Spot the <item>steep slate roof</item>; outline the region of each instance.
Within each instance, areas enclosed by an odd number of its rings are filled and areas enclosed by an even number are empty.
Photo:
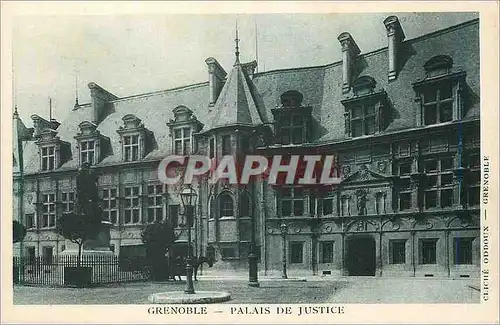
[[[172,145],[167,124],[174,117],[172,111],[176,106],[183,105],[189,108],[200,122],[204,124],[203,131],[230,125],[256,125],[272,121],[271,109],[280,104],[280,95],[289,90],[296,90],[303,94],[303,106],[312,106],[314,142],[336,142],[344,139],[344,108],[341,101],[347,97],[342,92],[342,62],[337,62],[324,66],[279,70],[257,73],[250,79],[239,63],[233,67],[214,107],[210,110],[208,82],[174,89],[116,99],[110,102],[109,111],[97,128],[104,137],[110,137],[112,152],[101,161],[98,166],[110,165],[121,162],[120,136],[116,132],[123,123],[122,118],[127,114],[133,114],[142,120],[146,129],[153,133],[154,143],[152,151],[148,152],[145,159],[158,160],[170,153]],[[376,82],[376,89],[384,89],[387,93],[391,108],[391,118],[387,127],[383,132],[389,132],[416,127],[417,104],[412,84],[424,76],[424,63],[432,57],[441,54],[448,55],[453,58],[453,68],[460,68],[467,73],[466,80],[470,99],[464,120],[479,118],[479,19],[402,42],[401,66],[396,80],[388,82],[388,54],[387,47],[358,56],[356,63],[357,71],[355,77],[370,75]],[[60,139],[71,143],[72,159],[64,163],[60,169],[76,169],[78,160],[75,136],[79,131],[78,126],[83,120],[92,121],[92,106],[86,104],[71,112],[57,130]],[[24,148],[25,173],[39,173],[39,159],[34,141],[26,141]]]
[[[226,126],[234,126],[238,125],[251,126],[262,124],[262,120],[258,111],[250,89],[249,82],[251,82],[239,63],[232,68],[214,107],[215,114],[210,123],[203,128],[202,132]]]

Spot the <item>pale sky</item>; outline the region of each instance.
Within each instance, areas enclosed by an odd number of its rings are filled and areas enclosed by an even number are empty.
[[[16,18],[13,34],[14,83],[15,101],[22,119],[29,126],[33,125],[29,116],[35,113],[47,119],[49,114],[49,97],[52,97],[53,117],[61,121],[70,113],[75,101],[75,75],[78,75],[78,88],[80,103],[90,102],[89,82],[95,82],[119,97],[172,88],[207,81],[206,58],[212,56],[229,72],[234,61],[234,38],[236,20],[239,28],[241,60],[247,62],[255,59],[255,25],[257,29],[259,71],[328,64],[341,59],[340,45],[336,37],[345,30],[352,35],[363,53],[387,46],[386,32],[382,21],[392,13],[372,13],[368,14],[317,14],[199,15],[35,16]],[[430,32],[464,22],[478,17],[477,13],[394,13],[399,17],[407,40]]]

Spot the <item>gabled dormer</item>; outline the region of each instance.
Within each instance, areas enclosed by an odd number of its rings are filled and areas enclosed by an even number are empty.
[[[99,163],[102,159],[104,155],[104,148],[106,143],[109,143],[109,139],[101,135],[97,128],[97,124],[87,121],[85,121],[79,124],[80,132],[74,137],[77,142],[78,156],[79,166],[86,162],[92,165]]]
[[[276,138],[276,143],[284,145],[306,143],[311,141],[311,118],[312,106],[302,106],[303,96],[299,91],[293,90],[289,90],[281,95],[281,105],[276,108],[271,110],[274,117],[274,121]]]
[[[345,136],[348,138],[353,138],[368,135],[376,134],[384,130],[387,124],[386,118],[389,109],[388,104],[387,93],[382,89],[377,89],[375,80],[369,76],[361,76],[354,81],[352,87],[354,92],[344,100],[342,100],[345,110],[344,116],[345,122]]]
[[[132,114],[127,114],[122,118],[123,126],[120,126],[117,132],[121,137],[121,141],[122,161],[128,162],[137,161],[145,157],[147,151],[146,145],[148,136],[152,136],[139,118]]]
[[[38,147],[38,151],[40,159],[40,171],[48,171],[53,170],[60,167],[65,160],[69,157],[70,153],[70,147],[69,143],[62,141],[57,135],[57,131],[49,128],[46,128],[39,133],[36,143]]]
[[[172,153],[176,155],[188,155],[196,151],[196,143],[193,135],[198,132],[203,128],[203,124],[195,117],[190,109],[181,105],[173,109],[174,119],[171,119],[167,124],[170,130],[170,136],[172,139]]]
[[[453,67],[453,60],[450,56],[444,55],[438,55],[429,59],[424,65],[425,77],[414,83],[413,86],[416,96],[415,100],[418,104],[417,113],[417,126],[423,126],[444,123],[459,120],[464,116],[465,111],[464,102],[467,87],[466,82],[466,72]]]

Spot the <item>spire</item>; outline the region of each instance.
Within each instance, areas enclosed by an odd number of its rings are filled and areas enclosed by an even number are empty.
[[[240,39],[238,37],[238,29],[237,20],[236,23],[236,35],[235,42],[236,46],[235,47],[236,51],[235,52],[236,58],[234,66],[235,66],[240,64],[239,57],[240,52],[239,51],[239,43]]]

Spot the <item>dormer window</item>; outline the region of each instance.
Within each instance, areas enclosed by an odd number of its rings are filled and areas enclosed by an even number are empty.
[[[57,135],[57,131],[50,129],[46,129],[41,131],[39,135],[39,139],[35,142],[38,146],[39,150],[40,162],[40,171],[50,171],[55,169],[59,167],[66,158],[69,157],[70,149],[70,144],[60,140],[60,139]]]
[[[387,109],[387,93],[383,90],[375,90],[376,83],[374,79],[368,76],[361,76],[353,84],[353,96],[342,101],[345,108],[345,131],[346,137],[357,137],[375,134],[384,130],[385,126],[385,117]]]
[[[90,140],[86,141],[82,141],[80,144],[80,153],[81,155],[80,160],[82,163],[86,162],[92,166],[95,162],[95,141],[93,140]]]
[[[127,136],[123,136],[124,161],[130,162],[131,161],[135,161],[139,160],[139,136],[137,135],[129,135]]]
[[[80,131],[75,137],[78,143],[79,155],[79,161],[80,165],[87,163],[91,165],[95,165],[100,161],[103,154],[104,153],[100,151],[104,143],[109,140],[101,135],[97,129],[97,125],[89,121],[85,121],[81,123],[80,122],[79,127]]]
[[[120,127],[117,132],[121,135],[122,151],[122,160],[126,162],[130,162],[137,161],[145,157],[146,151],[146,139],[149,133],[139,118],[132,114],[128,114],[122,118],[124,125]]]
[[[174,129],[174,151],[175,155],[189,155],[191,152],[191,144],[192,140],[191,131],[191,127],[182,127]]]
[[[453,61],[449,56],[439,55],[430,59],[424,64],[425,76],[422,80],[418,81],[413,84],[416,95],[415,101],[419,103],[417,115],[418,119],[417,121],[418,125],[431,125],[448,122],[462,118],[464,112],[463,105],[464,89],[466,89],[465,81],[466,73],[462,71],[452,71]]]
[[[184,106],[179,106],[173,109],[174,119],[170,121],[167,125],[170,129],[170,134],[172,138],[172,150],[175,155],[183,155],[181,156],[189,155],[195,151],[196,151],[195,144],[196,144],[194,139],[193,134],[201,130],[204,125],[196,119],[191,110]]]
[[[272,110],[274,117],[276,133],[276,141],[282,145],[297,144],[305,143],[310,141],[311,114],[312,108],[311,106],[302,106],[303,96],[299,91],[291,90],[281,94],[281,106]]]
[[[54,170],[55,166],[55,146],[46,146],[41,148],[41,167],[42,171]]]

